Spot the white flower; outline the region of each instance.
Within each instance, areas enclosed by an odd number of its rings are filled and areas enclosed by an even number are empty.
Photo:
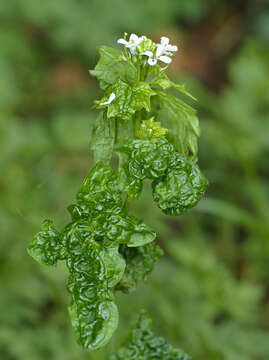
[[[157,53],[160,52],[160,54],[170,55],[171,56],[173,52],[174,52],[178,51],[178,47],[175,45],[173,45],[169,44],[169,38],[165,37],[161,37],[161,43],[159,44],[157,44]]]
[[[152,66],[156,65],[157,61],[160,60],[165,63],[167,64],[171,63],[172,59],[168,56],[164,55],[161,55],[157,54],[158,50],[158,47],[154,58],[154,54],[150,51],[147,51],[141,54],[148,56],[148,64]]]
[[[178,50],[177,46],[169,44],[169,39],[166,37],[161,37],[161,43],[157,44],[157,48],[155,56],[154,55],[151,51],[147,51],[142,54],[148,56],[148,64],[152,66],[156,65],[157,61],[159,60],[167,64],[170,64],[172,60],[169,56],[172,56],[174,52]]]
[[[101,105],[108,105],[114,100],[116,96],[115,93],[112,92],[109,97],[107,101],[105,102],[99,104]]]
[[[135,34],[131,34],[128,42],[127,40],[126,40],[122,38],[117,41],[119,44],[123,44],[124,46],[130,50],[131,54],[136,54],[136,49],[142,41],[146,40],[147,38],[144,36],[139,37]]]

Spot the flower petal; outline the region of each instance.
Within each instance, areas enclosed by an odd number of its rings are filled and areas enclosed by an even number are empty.
[[[105,102],[99,104],[101,105],[108,105],[114,100],[116,96],[115,93],[112,92],[109,97],[107,101]]]
[[[136,54],[136,45],[132,44],[130,44],[126,45],[127,49],[128,47],[131,53],[132,54]]]
[[[178,51],[178,47],[176,45],[172,45],[168,44],[166,47],[166,50],[169,51],[173,52]]]
[[[148,63],[151,67],[152,66],[156,65],[157,61],[157,59],[148,58],[150,59],[148,59]]]
[[[143,36],[140,37],[141,41],[147,40],[147,37],[143,35]]]
[[[169,43],[169,38],[165,37],[161,37],[161,45],[167,46]]]
[[[160,56],[159,59],[160,60],[165,63],[168,64],[170,64],[172,60],[170,57],[166,56]]]
[[[164,51],[162,55],[173,56],[173,53],[172,53],[168,51]]]
[[[139,40],[139,37],[135,34],[131,34],[129,40],[129,42],[132,42],[136,44]]]
[[[147,39],[145,36],[140,36],[142,37],[139,37],[136,44],[138,45],[142,42]]]
[[[145,55],[151,58],[153,57],[153,53],[150,51],[146,51],[142,53],[141,54],[141,55]]]
[[[124,40],[126,39],[120,38],[122,39],[118,39],[117,42],[117,43],[125,45],[129,44],[128,43],[128,41]]]
[[[163,53],[165,49],[163,45],[161,44],[157,44],[156,57],[159,58]]]

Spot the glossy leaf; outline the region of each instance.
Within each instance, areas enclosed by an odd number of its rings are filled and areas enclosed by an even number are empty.
[[[157,234],[149,227],[134,217],[126,214],[125,211],[118,207],[115,208],[97,217],[96,217],[94,226],[96,227],[97,235],[105,237],[105,243],[108,247],[112,244],[125,244],[129,246],[141,246],[150,242],[154,240]]]
[[[121,167],[119,171],[119,181],[120,187],[125,190],[130,199],[135,200],[137,200],[140,196],[142,192],[143,186],[143,181],[140,179],[131,176],[129,170],[128,164],[126,161]]]
[[[127,215],[125,211],[122,207],[121,193],[119,187],[119,181],[117,176],[112,168],[99,162],[92,170],[86,178],[82,186],[77,195],[78,204],[81,206],[86,215],[94,218],[89,225],[92,231],[97,235],[105,238],[105,243],[109,246],[119,244],[126,244],[129,246],[141,246],[154,240],[156,236],[155,232],[141,221],[132,216]]]
[[[177,216],[182,214],[197,204],[206,190],[208,182],[201,173],[199,168],[195,161],[187,158],[177,153],[176,152],[171,163],[171,167],[165,176],[152,182],[152,191],[154,200],[163,212],[169,215]]]
[[[122,205],[121,193],[118,183],[118,176],[110,166],[98,162],[85,179],[77,195],[78,204],[74,204],[68,207],[73,221],[65,227],[62,233],[57,232],[53,226],[52,222],[48,220],[44,222],[42,231],[37,234],[30,245],[28,251],[36,260],[47,265],[53,265],[58,259],[65,260],[69,271],[69,275],[67,287],[72,297],[72,302],[69,308],[69,312],[78,342],[90,351],[98,349],[107,343],[115,330],[118,322],[118,311],[114,301],[112,290],[120,281],[124,275],[126,264],[124,256],[119,253],[119,245],[124,244],[129,247],[142,247],[154,240],[156,236],[155,232],[141,221],[127,214]]]
[[[175,150],[173,146],[165,139],[161,139],[155,142],[147,140],[135,140],[127,145],[119,149],[119,151],[126,154],[128,158],[128,174],[132,179],[134,178],[142,180],[146,178],[151,179],[159,178],[164,175],[169,165],[169,161],[171,157]]]
[[[151,110],[151,106],[150,99],[155,93],[151,88],[148,83],[144,82],[139,82],[132,86],[125,82],[119,79],[107,89],[104,96],[101,100],[96,102],[98,108],[103,108],[107,107],[107,114],[108,118],[113,117],[121,118],[125,120],[129,119],[133,116],[135,112],[144,109],[149,112]],[[116,97],[110,102],[109,100],[112,93]]]
[[[122,201],[121,198],[121,194],[118,185],[118,181],[117,176],[114,171],[110,166],[106,166],[100,161],[90,172],[83,182],[83,184],[77,194],[77,202],[86,213],[94,216],[98,215],[102,212],[112,208],[116,205],[121,206]]]
[[[103,346],[108,342],[118,323],[118,311],[114,301],[113,293],[109,290],[109,285],[116,282],[119,278],[119,273],[122,274],[122,268],[119,272],[118,266],[113,274],[111,266],[111,253],[102,250],[101,244],[93,240],[92,232],[89,229],[89,225],[87,221],[78,221],[68,225],[63,232],[63,241],[65,245],[67,253],[66,258],[66,263],[70,273],[68,280],[68,289],[72,297],[72,302],[69,311],[77,339],[83,346],[89,350],[95,350]],[[118,260],[118,255],[114,261]]]

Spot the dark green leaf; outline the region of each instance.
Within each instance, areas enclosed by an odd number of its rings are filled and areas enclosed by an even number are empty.
[[[91,214],[91,216],[95,216],[115,206],[121,206],[122,202],[121,195],[118,184],[118,178],[114,171],[110,166],[106,166],[100,161],[90,172],[83,182],[83,184],[77,194],[77,199],[78,203],[87,214]]]
[[[141,179],[131,176],[129,171],[128,162],[125,162],[121,167],[119,171],[119,183],[122,190],[126,192],[130,199],[135,200],[139,198],[142,192],[143,186],[143,182]],[[123,155],[119,153],[120,157],[121,156]]]
[[[111,265],[112,261],[111,257],[112,253],[108,254],[107,252],[102,250],[101,244],[94,241],[88,223],[84,221],[78,221],[68,225],[63,232],[63,240],[67,251],[66,258],[66,262],[70,273],[68,281],[68,289],[72,296],[72,302],[69,311],[72,323],[75,329],[75,333],[78,341],[88,350],[95,350],[105,345],[109,340],[116,328],[118,323],[118,312],[112,292],[109,290],[109,286],[119,280],[123,270],[117,267],[114,274]],[[114,256],[117,253],[115,249]],[[118,260],[118,255],[115,260]]]
[[[135,140],[128,144],[118,149],[118,151],[127,155],[128,159],[127,164],[125,167],[127,171],[127,176],[130,184],[135,178],[141,180],[148,178],[149,179],[155,179],[163,176],[166,172],[169,165],[170,158],[174,154],[175,150],[173,145],[169,144],[166,139],[155,140],[157,141],[143,140]]]
[[[171,162],[171,167],[165,176],[159,179],[153,181],[152,186],[154,200],[163,212],[169,215],[177,216],[182,214],[197,204],[201,198],[205,191],[208,183],[204,176],[202,175],[198,166],[194,159],[188,159],[176,152]]]
[[[107,117],[115,117],[127,120],[130,119],[135,112],[144,109],[149,112],[151,109],[150,99],[155,93],[151,88],[148,83],[144,82],[139,82],[132,86],[128,84],[120,79],[118,79],[115,84],[112,85],[106,90],[105,95],[101,100],[96,102],[98,108],[102,108],[107,107]],[[106,103],[110,97],[112,93],[116,94],[114,100],[107,104]]]
[[[94,224],[96,231],[99,236],[103,236],[106,240],[105,242],[107,246],[118,244],[125,244],[129,246],[140,246],[150,242],[154,240],[156,236],[155,232],[141,221],[132,216],[127,215],[124,210],[118,207],[115,207],[105,212],[96,217]]]

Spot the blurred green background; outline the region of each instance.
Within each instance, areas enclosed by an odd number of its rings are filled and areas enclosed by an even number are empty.
[[[184,1],[168,0],[0,0],[0,234],[0,360],[101,360],[114,350],[125,334],[133,317],[141,307],[147,308],[153,317],[157,333],[198,360],[269,360],[269,354],[269,149],[269,2],[265,0],[188,0]],[[157,230],[159,243],[165,251],[165,256],[157,265],[148,282],[129,295],[117,295],[120,309],[120,327],[107,349],[91,354],[84,353],[75,342],[66,309],[69,299],[65,286],[65,267],[49,268],[38,265],[27,254],[25,248],[45,218],[54,218],[59,228],[69,220],[66,208],[74,199],[75,193],[90,168],[89,140],[95,112],[90,109],[93,100],[101,96],[96,81],[88,73],[88,68],[93,68],[98,56],[96,47],[102,44],[117,46],[116,41],[124,31],[147,35],[157,41],[162,34],[168,36],[180,49],[170,69],[170,76],[187,87],[200,101],[194,105],[198,110],[202,132],[200,143],[200,165],[210,182],[206,197],[194,210],[179,218],[167,218],[153,205],[149,188],[136,206],[136,212]]]

